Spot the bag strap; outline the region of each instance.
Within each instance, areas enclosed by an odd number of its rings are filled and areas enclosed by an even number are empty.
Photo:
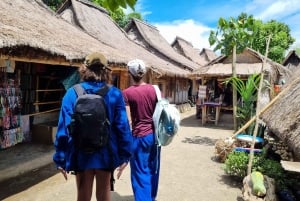
[[[82,84],[75,84],[73,87],[78,97],[82,95],[86,94],[86,93],[85,89],[80,85]]]
[[[105,84],[104,86],[99,89],[96,93],[97,94],[103,97],[104,97],[109,90],[109,89],[113,86],[109,84]]]
[[[107,84],[106,84],[97,91],[96,94],[103,96],[107,95],[106,94],[112,86],[113,85]],[[82,84],[77,84],[73,86],[74,89],[78,97],[79,96],[86,94],[86,93],[85,89],[80,85]]]
[[[161,98],[161,92],[158,86],[159,85],[153,85],[153,86],[155,90],[158,101],[161,100],[162,96]]]

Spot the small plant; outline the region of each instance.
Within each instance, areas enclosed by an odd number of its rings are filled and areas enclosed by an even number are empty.
[[[255,115],[255,111],[258,91],[257,91],[259,83],[261,77],[260,74],[253,74],[248,77],[247,82],[242,79],[237,77],[231,77],[225,80],[225,84],[230,84],[236,89],[239,94],[241,99],[239,104],[237,108],[238,127],[242,127],[245,124]],[[254,123],[252,123],[252,125],[248,127],[245,131],[249,134],[252,134],[254,127]]]
[[[249,158],[248,156],[249,155],[244,152],[236,152],[234,151],[230,153],[229,154],[226,160],[225,159],[225,164],[224,169],[226,173],[233,176],[237,176],[242,178],[246,176],[247,172],[247,166]]]
[[[279,162],[271,159],[266,158],[265,150],[263,153],[254,155],[253,163],[252,167],[252,171],[258,171],[267,176],[275,180],[276,190],[277,191],[294,188],[299,186],[298,181],[300,178],[299,174],[295,175],[291,173],[284,170]],[[247,167],[249,158],[249,154],[244,152],[238,152],[234,151],[229,153],[225,161],[224,168],[225,173],[232,176],[236,176],[242,179],[247,175]]]

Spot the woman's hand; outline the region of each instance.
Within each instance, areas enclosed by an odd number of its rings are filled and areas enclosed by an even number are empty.
[[[121,176],[123,171],[126,167],[128,163],[126,162],[125,162],[117,168],[118,173],[117,174],[117,178],[118,180]]]
[[[63,175],[66,181],[68,178],[67,177],[67,173],[62,167],[58,167],[58,169]]]

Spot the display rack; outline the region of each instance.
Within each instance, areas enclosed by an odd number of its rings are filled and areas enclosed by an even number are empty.
[[[4,149],[13,146],[18,143],[22,142],[24,140],[24,136],[21,127],[21,117],[22,99],[22,95],[20,87],[20,72],[14,73],[6,73],[6,67],[0,67],[0,78],[1,76],[0,85],[0,149]]]

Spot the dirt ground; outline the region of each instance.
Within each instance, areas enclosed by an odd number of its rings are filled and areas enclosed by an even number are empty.
[[[241,200],[241,183],[226,175],[222,168],[223,164],[219,163],[214,160],[214,145],[217,139],[224,138],[231,135],[233,132],[230,125],[232,116],[227,114],[222,114],[219,125],[208,124],[204,126],[201,125],[201,121],[195,117],[195,108],[182,114],[181,130],[170,145],[162,148],[161,173],[157,201],[234,201]],[[7,201],[13,201],[17,200],[28,201],[59,201],[76,200],[75,179],[71,174],[66,182],[63,176],[56,171],[52,163],[40,169],[32,171],[29,173],[4,182],[0,184],[0,200]],[[112,194],[112,201],[134,201],[131,186],[129,175],[130,170],[128,165],[120,180],[116,180],[115,190]],[[96,201],[94,194],[92,200]]]

